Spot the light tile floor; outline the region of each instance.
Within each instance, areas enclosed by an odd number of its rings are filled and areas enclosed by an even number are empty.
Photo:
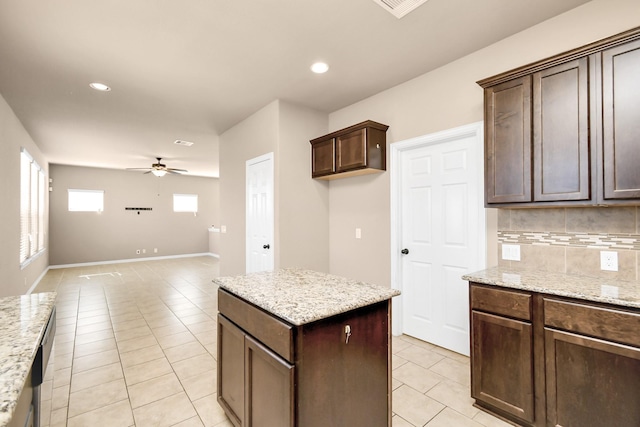
[[[218,260],[212,257],[194,257],[50,270],[37,287],[36,292],[57,291],[57,328],[54,349],[42,388],[42,427],[102,426],[125,427],[129,426],[232,427],[216,400],[216,338],[217,290],[210,280],[218,275]],[[469,394],[469,358],[407,336],[393,337],[393,427],[480,427],[509,426],[503,422],[473,407]]]

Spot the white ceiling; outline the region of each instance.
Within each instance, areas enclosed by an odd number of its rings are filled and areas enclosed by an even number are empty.
[[[115,168],[150,166],[159,155],[169,167],[188,169],[193,175],[218,176],[218,135],[274,100],[281,99],[329,113],[406,81],[586,2],[582,0],[430,0],[400,20],[370,0],[0,0],[0,91],[50,163]],[[329,73],[317,76],[309,71],[310,64],[320,59],[330,63]],[[87,86],[96,80],[112,86],[112,92],[98,93]],[[190,149],[172,144],[177,139],[196,142]]]

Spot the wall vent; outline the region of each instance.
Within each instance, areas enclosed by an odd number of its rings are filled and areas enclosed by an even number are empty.
[[[401,18],[421,5],[427,2],[429,0],[372,0],[376,3],[395,16],[399,19]]]
[[[191,142],[182,140],[176,140],[175,139],[174,144],[189,147],[191,146],[195,143]]]

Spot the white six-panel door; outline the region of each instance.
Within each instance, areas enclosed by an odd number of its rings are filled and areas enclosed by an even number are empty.
[[[482,146],[481,129],[472,126],[430,135],[410,141],[404,149],[398,150],[394,165],[398,167],[396,193],[398,227],[394,251],[397,258],[395,279],[401,292],[401,332],[463,354],[469,353],[468,284],[460,278],[463,274],[484,268],[485,259],[484,252],[484,210],[482,204]]]
[[[273,152],[268,154],[246,161],[246,273],[274,270],[274,261],[274,182]]]

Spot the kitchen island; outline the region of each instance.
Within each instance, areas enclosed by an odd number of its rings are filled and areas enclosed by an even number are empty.
[[[391,316],[391,298],[400,292],[396,290],[308,270],[285,269],[276,271],[214,279],[218,287],[218,402],[237,427],[262,426],[336,426],[362,427],[391,426]]]
[[[54,305],[56,297],[54,292],[0,298],[0,427],[12,426],[39,425],[39,389],[53,341],[55,329]]]
[[[471,334],[471,394],[479,407],[522,426],[599,426],[636,427],[640,425],[640,320],[640,283],[602,278],[496,267],[462,276],[470,282]]]

